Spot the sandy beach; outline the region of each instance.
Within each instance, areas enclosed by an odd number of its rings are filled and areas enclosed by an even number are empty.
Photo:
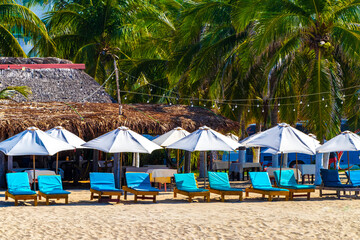
[[[2,214],[0,221],[0,239],[145,239],[358,239],[360,235],[360,200],[350,199],[339,200],[331,197],[319,198],[317,191],[310,202],[300,198],[287,202],[276,199],[272,202],[262,200],[256,195],[250,195],[250,199],[240,202],[234,197],[229,197],[225,203],[220,202],[218,197],[212,195],[211,203],[206,203],[201,199],[197,199],[192,203],[187,203],[185,197],[180,196],[174,200],[171,192],[162,192],[158,198],[158,203],[154,204],[150,201],[142,201],[136,204],[132,203],[133,196],[129,196],[128,201],[123,201],[119,204],[111,203],[99,203],[89,200],[90,194],[88,190],[72,190],[69,205],[65,205],[63,201],[51,202],[50,206],[46,206],[44,200],[39,202],[39,206],[33,207],[31,200],[15,208],[13,200],[4,201],[4,192],[0,192],[0,210]]]

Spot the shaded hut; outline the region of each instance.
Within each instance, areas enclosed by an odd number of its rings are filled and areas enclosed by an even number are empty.
[[[65,103],[55,102],[35,103],[23,102],[21,103],[9,102],[0,106],[0,138],[5,139],[24,130],[30,126],[35,126],[42,130],[47,130],[59,125],[76,134],[87,141],[99,136],[120,126],[124,125],[137,132],[142,134],[159,135],[179,126],[191,132],[197,129],[201,126],[206,125],[217,131],[224,133],[231,132],[237,132],[239,128],[238,123],[215,113],[208,109],[200,107],[193,107],[182,105],[136,104],[123,105],[123,116],[118,116],[118,104],[110,103]]]

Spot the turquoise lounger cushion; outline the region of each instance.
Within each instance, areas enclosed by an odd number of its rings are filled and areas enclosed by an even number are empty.
[[[232,188],[229,181],[228,174],[223,172],[210,172],[210,171],[208,172],[210,188],[213,189],[223,191],[243,191],[242,189],[238,188]]]
[[[101,191],[111,191],[122,192],[122,190],[116,188],[115,185],[115,181],[114,174],[112,173],[90,172],[90,188],[94,190]]]
[[[206,192],[209,190],[198,188],[197,186],[194,173],[184,173],[180,174],[174,174],[175,181],[177,189],[188,192]]]
[[[282,170],[281,173],[281,182],[280,179],[280,170],[275,170],[274,173],[275,180],[277,184],[277,186],[286,188],[295,189],[315,189],[315,186],[313,185],[303,185],[297,184],[293,170]]]
[[[351,183],[354,186],[358,186],[356,187],[360,186],[360,171],[350,171],[350,178],[349,175],[348,171],[347,171],[345,172],[347,177],[349,178]]]
[[[128,187],[138,191],[159,191],[159,189],[152,187],[150,182],[150,178],[148,173],[126,173],[126,177],[127,185]]]
[[[36,192],[31,190],[29,181],[28,174],[24,172],[19,172],[21,173],[7,173],[6,175],[8,190],[9,193],[15,195],[32,195],[36,194]]]
[[[353,187],[352,185],[344,184],[342,184],[340,180],[338,171],[336,170],[324,169],[320,169],[320,173],[323,184],[326,187],[337,187],[342,188],[349,187]]]
[[[267,191],[288,191],[287,189],[275,188],[272,187],[269,177],[267,172],[250,172],[249,174],[252,185],[254,189],[262,190]]]
[[[61,177],[60,175],[39,175],[38,178],[39,191],[43,193],[48,195],[55,194],[70,194],[70,192],[63,190],[62,182]]]

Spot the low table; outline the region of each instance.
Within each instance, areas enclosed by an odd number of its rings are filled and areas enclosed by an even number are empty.
[[[166,183],[171,183],[171,179],[170,182],[168,179],[172,178],[177,172],[177,170],[175,169],[149,169],[145,172],[151,174],[151,178],[153,178],[155,183],[156,182],[159,183],[159,188],[161,188],[161,184],[164,184],[164,189],[166,193],[167,189]]]

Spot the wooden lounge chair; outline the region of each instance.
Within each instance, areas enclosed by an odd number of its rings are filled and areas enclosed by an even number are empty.
[[[194,173],[185,173],[181,174],[174,174],[174,175],[176,186],[174,189],[174,198],[176,198],[178,193],[187,196],[189,202],[192,202],[193,197],[199,196],[203,196],[205,201],[210,202],[210,194],[209,190],[200,188],[197,187],[197,183],[195,179]]]
[[[129,192],[135,195],[134,200],[135,204],[136,203],[138,199],[152,199],[155,204],[156,200],[156,197],[159,193],[159,189],[157,189],[151,186],[149,174],[147,173],[126,173],[126,178],[127,186],[123,186],[125,201],[127,198],[127,192]],[[149,195],[153,197],[145,197]]]
[[[38,191],[40,201],[43,196],[46,200],[46,205],[49,205],[49,199],[57,199],[57,200],[61,199],[65,199],[65,204],[68,204],[68,197],[70,193],[70,192],[63,190],[62,182],[61,177],[60,175],[40,175],[38,177],[39,193]]]
[[[268,200],[271,201],[273,196],[278,196],[282,195],[285,196],[285,200],[289,200],[289,190],[280,188],[275,188],[272,186],[267,172],[250,172],[249,174],[251,182],[251,186],[250,187],[245,189],[246,195],[246,197],[248,197],[250,192],[255,193],[262,194],[264,198],[266,194],[267,196],[268,194]]]
[[[343,184],[341,183],[339,175],[338,170],[323,169],[320,169],[320,174],[322,181],[321,185],[317,188],[320,190],[320,197],[324,196],[335,195],[339,198],[342,196],[344,197],[348,197],[355,196],[350,194],[355,191],[355,195],[357,198],[359,193],[360,189],[359,187],[354,186],[350,184]],[[323,193],[323,190],[334,191],[336,192],[334,193]],[[346,192],[350,192],[347,195]],[[340,193],[343,192],[343,194]]]
[[[15,206],[18,206],[18,200],[34,200],[34,206],[37,206],[37,196],[36,192],[31,190],[29,181],[28,174],[24,172],[19,172],[21,173],[7,173],[6,176],[8,189],[5,193],[5,200],[8,200],[9,197],[14,199],[15,201]]]
[[[275,172],[274,170],[274,175],[276,186],[280,188],[288,189],[290,193],[290,200],[293,200],[294,197],[305,196],[307,197],[307,200],[310,200],[310,194],[311,192],[315,192],[315,186],[313,185],[303,185],[297,184],[293,170],[282,170],[280,174],[280,170],[276,170]],[[281,174],[281,182],[280,180],[280,176]]]
[[[239,196],[239,200],[242,201],[243,197],[242,198],[243,193],[243,189],[237,188],[233,188],[230,186],[228,174],[224,172],[208,172],[209,180],[209,188],[210,193],[214,193],[220,195],[221,195],[221,201],[224,202],[225,200],[225,196],[228,195],[237,195]]]
[[[360,171],[358,170],[354,170],[350,171],[350,177],[348,171],[345,171],[345,173],[348,179],[350,184],[355,187],[360,187]]]
[[[98,202],[105,201],[109,202],[114,201],[118,203],[120,202],[120,196],[121,196],[123,192],[121,189],[115,188],[115,181],[114,174],[112,173],[95,172],[91,172],[90,175],[90,189],[91,195],[90,199],[93,200],[94,198],[94,194],[97,194]],[[108,195],[109,199],[105,199],[101,197]],[[112,200],[112,196],[116,196],[117,198],[116,200]]]

